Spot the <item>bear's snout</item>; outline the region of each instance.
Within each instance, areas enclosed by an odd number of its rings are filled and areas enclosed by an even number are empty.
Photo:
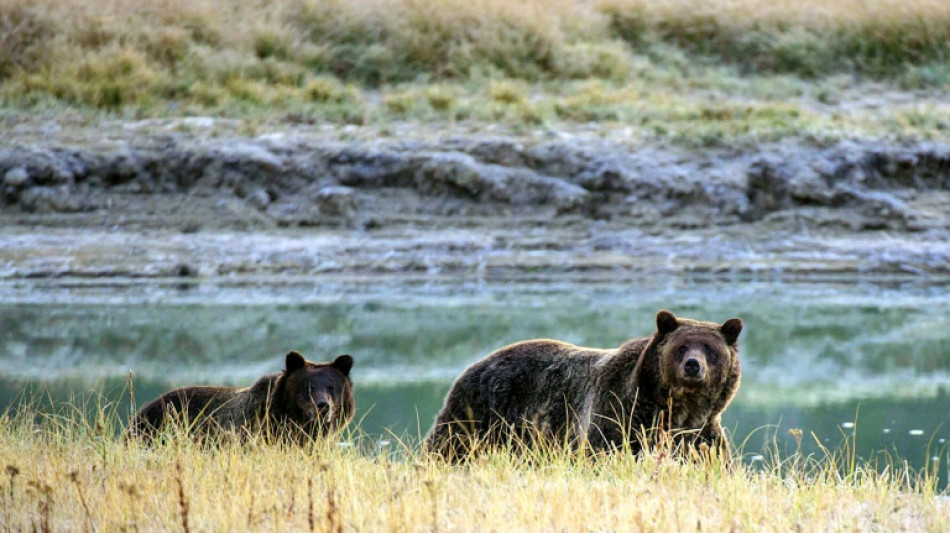
[[[684,371],[686,376],[692,378],[697,378],[701,377],[702,367],[698,359],[694,358],[689,358],[684,364]]]
[[[691,383],[694,385],[705,380],[708,372],[707,364],[703,355],[694,350],[690,350],[685,355],[679,367],[679,375],[684,384]]]
[[[320,398],[322,399],[312,399],[308,409],[307,410],[311,418],[318,419],[324,418],[330,410],[331,406],[328,400]]]
[[[332,404],[327,400],[323,399],[316,402],[316,414],[315,418],[319,421],[324,423],[329,422],[332,414]]]

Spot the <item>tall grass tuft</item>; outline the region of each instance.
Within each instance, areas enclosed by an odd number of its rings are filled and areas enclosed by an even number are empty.
[[[681,459],[663,442],[637,456],[624,451],[602,455],[575,452],[561,444],[532,439],[530,449],[491,448],[459,466],[423,457],[408,440],[392,451],[375,438],[357,433],[345,436],[354,446],[322,441],[302,446],[271,444],[252,438],[198,446],[187,439],[183,430],[150,447],[118,437],[121,427],[109,428],[110,420],[118,420],[112,403],[102,402],[89,411],[81,405],[51,417],[23,407],[0,416],[0,464],[7,465],[3,494],[3,520],[13,529],[52,531],[85,527],[92,530],[239,530],[308,531],[452,530],[595,531],[628,529],[649,530],[812,530],[873,529],[946,530],[950,525],[950,511],[937,492],[934,478],[926,472],[914,472],[896,459],[875,464],[856,459],[849,447],[803,457],[801,450],[781,454],[777,443],[759,467],[726,467],[716,456]],[[291,513],[298,493],[307,494],[307,512]]]
[[[325,51],[324,56],[313,62],[313,66],[341,77],[372,84],[413,80],[421,76],[436,78],[458,78],[476,74],[499,74],[510,77],[539,78],[554,70],[555,58],[564,42],[563,29],[553,12],[564,0],[552,2],[553,10],[540,1],[510,2],[499,0],[429,2],[422,0],[364,0],[357,2],[338,0],[311,0],[300,3],[299,10],[288,18],[306,37],[309,44]]]
[[[600,0],[597,7],[611,18],[612,31],[636,47],[643,48],[659,42],[672,43],[692,53],[711,56],[736,64],[751,72],[781,72],[810,77],[837,72],[853,72],[874,77],[890,76],[903,71],[907,66],[946,62],[950,57],[950,4],[936,0],[810,0],[798,1],[778,0],[722,0],[718,1],[680,0],[653,2],[646,0]]]
[[[184,488],[183,474],[181,462],[180,460],[175,460],[175,479],[177,487],[177,499],[183,532],[190,533],[189,518],[190,505]],[[253,508],[253,501],[250,507]]]
[[[323,472],[325,477],[326,491],[326,503],[325,526],[323,530],[332,533],[342,533],[344,528],[344,524],[337,505],[336,487],[332,477],[332,473],[328,465],[324,464],[319,468]]]
[[[85,520],[83,523],[83,529],[84,533],[91,531],[95,531],[95,523],[93,519],[92,514],[85,497],[81,480],[79,478],[79,470],[74,470],[67,475],[75,487],[81,505],[85,513]]]
[[[47,51],[50,40],[53,36],[55,25],[49,14],[45,12],[41,6],[29,0],[11,0],[0,3],[0,64],[0,82],[14,74],[18,70],[28,69],[39,61]]]

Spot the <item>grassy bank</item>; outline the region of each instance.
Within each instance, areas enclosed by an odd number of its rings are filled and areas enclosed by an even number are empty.
[[[950,81],[950,5],[934,0],[808,0],[801,2],[738,0],[651,2],[644,0],[517,0],[271,0],[165,0],[144,5],[132,0],[0,0],[0,97],[6,109],[57,110],[64,106],[136,117],[208,114],[235,116],[277,115],[291,122],[382,123],[401,120],[505,122],[528,126],[546,123],[615,122],[631,125],[648,136],[686,136],[685,141],[703,144],[749,136],[757,140],[868,131],[929,137],[944,135],[950,126],[946,110],[914,108],[874,118],[824,113],[820,106],[833,104],[850,88],[861,94],[868,83],[896,89],[940,89]]]
[[[661,58],[664,48],[676,47],[691,61],[709,60],[735,66],[749,73],[787,73],[805,77],[842,72],[877,77],[900,77],[919,70],[920,83],[937,82],[950,57],[950,6],[936,0],[806,0],[802,2],[755,0],[677,0],[659,3],[646,0],[516,0],[276,0],[272,1],[164,0],[146,5],[130,0],[2,0],[0,76],[34,83],[37,88],[55,89],[55,81],[93,83],[117,74],[142,83],[158,95],[190,95],[214,99],[214,88],[235,89],[227,84],[245,80],[296,88],[313,72],[370,85],[418,80],[470,79],[486,76],[531,80],[592,78],[623,79],[632,75],[627,64],[631,54]],[[99,94],[102,104],[137,96],[131,86],[115,94]]]
[[[597,461],[554,453],[537,454],[529,462],[504,452],[481,458],[471,465],[454,467],[424,459],[395,440],[388,444],[365,440],[347,448],[333,443],[301,448],[257,445],[200,449],[184,441],[147,449],[112,437],[114,419],[102,414],[89,420],[77,414],[43,418],[39,423],[22,410],[20,415],[0,417],[0,522],[15,530],[147,531],[151,530],[470,531],[501,530],[546,531],[563,529],[573,531],[635,530],[641,531],[728,530],[890,530],[945,531],[950,525],[950,505],[934,493],[932,477],[901,470],[898,465],[862,465],[847,449],[818,457],[766,457],[764,468],[730,471],[717,462],[698,464],[673,461],[660,449],[637,459],[620,453]]]

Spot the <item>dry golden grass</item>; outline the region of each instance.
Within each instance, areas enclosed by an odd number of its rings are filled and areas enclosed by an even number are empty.
[[[667,450],[655,450],[638,459],[621,453],[594,460],[553,451],[521,455],[499,452],[482,456],[460,467],[426,459],[397,441],[383,446],[368,440],[352,448],[326,442],[305,448],[257,445],[200,448],[183,439],[149,449],[113,437],[113,417],[100,411],[91,420],[76,414],[36,421],[22,413],[0,417],[0,522],[12,530],[151,531],[155,530],[444,531],[594,531],[617,530],[656,531],[712,530],[805,531],[871,530],[946,531],[950,524],[950,504],[934,493],[932,478],[889,467],[878,469],[856,464],[847,450],[813,460],[794,455],[762,469],[725,469],[720,462],[697,463],[672,460]]]

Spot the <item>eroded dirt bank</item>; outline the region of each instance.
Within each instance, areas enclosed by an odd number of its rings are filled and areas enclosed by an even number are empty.
[[[338,273],[343,274],[393,273],[494,274],[585,272],[594,275],[673,273],[865,274],[950,275],[950,144],[846,141],[822,148],[796,141],[734,150],[695,151],[567,132],[532,135],[437,132],[427,135],[343,136],[303,130],[246,136],[151,124],[67,135],[24,135],[0,148],[0,278],[76,276],[101,277],[217,276]]]

